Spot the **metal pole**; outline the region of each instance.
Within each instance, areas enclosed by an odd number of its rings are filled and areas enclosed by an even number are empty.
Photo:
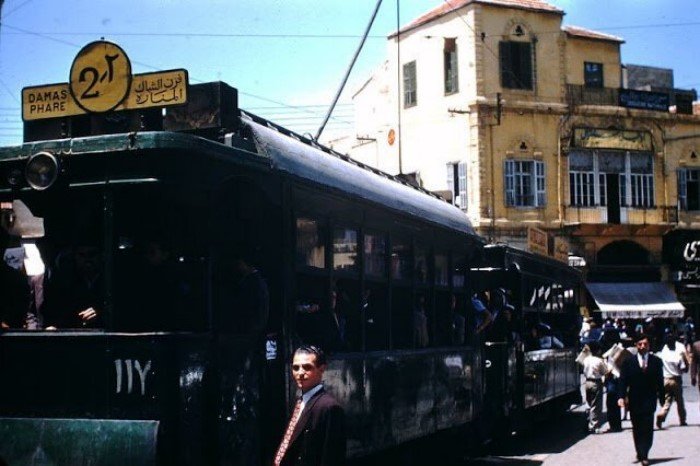
[[[323,122],[318,131],[315,137],[315,141],[319,139],[333,111],[348,80],[353,67],[360,53],[379,10],[382,0],[378,0],[376,6],[360,43],[353,57],[342,82],[328,111]]]

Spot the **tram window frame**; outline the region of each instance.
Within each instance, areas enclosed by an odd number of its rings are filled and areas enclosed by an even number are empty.
[[[390,249],[388,234],[373,229],[363,230],[362,237],[362,251],[363,273],[366,280],[380,280],[386,282],[388,273],[390,268],[387,263]],[[375,238],[379,238],[383,239],[383,248],[381,261],[383,269],[380,274],[371,273],[368,267],[375,261],[368,260],[368,252],[367,248],[370,243],[374,244],[374,241],[370,242],[366,241],[368,236]]]
[[[330,231],[330,241],[331,269],[334,275],[346,277],[359,277],[362,269],[361,249],[362,245],[362,238],[361,229],[357,226],[334,222],[331,224]],[[351,232],[355,232],[355,261],[351,268],[343,269],[337,267],[336,258],[336,233],[337,231]]]
[[[327,273],[330,271],[329,262],[329,244],[330,228],[327,220],[315,215],[300,213],[294,216],[294,222],[295,266],[296,270],[303,270],[308,272]],[[319,244],[323,249],[315,254],[314,259],[320,259],[324,262],[319,266],[313,265],[309,265],[308,258],[302,260],[301,254],[308,254],[308,251],[300,251],[299,246],[300,234],[299,223],[301,221],[315,222],[316,226],[316,233],[318,240],[315,246],[311,250],[319,247]]]
[[[396,283],[410,285],[413,279],[413,243],[410,237],[396,235],[392,235],[390,238],[389,252],[390,262],[390,275],[392,283]],[[402,263],[399,259],[395,264],[394,259],[396,252],[395,248],[399,245],[406,248],[402,250],[408,260]],[[401,271],[401,274],[397,274],[396,271]],[[398,254],[396,257],[400,257]]]
[[[440,253],[435,253],[433,256],[433,271],[434,269],[433,278],[433,285],[438,289],[450,289],[450,256],[449,252]],[[440,257],[444,258],[444,268],[438,266],[438,258],[442,258]],[[444,281],[439,281],[439,278],[444,276]],[[439,273],[440,270],[444,271]]]

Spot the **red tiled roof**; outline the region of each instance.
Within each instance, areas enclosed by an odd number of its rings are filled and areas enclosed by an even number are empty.
[[[442,4],[419,17],[407,25],[400,29],[400,32],[405,32],[431,21],[470,4],[482,4],[491,6],[520,9],[564,15],[564,11],[542,0],[445,0]],[[388,37],[393,37],[397,33],[393,33]]]
[[[576,26],[567,25],[561,28],[569,35],[576,37],[614,42],[623,43],[625,42],[623,38],[620,37],[591,30]]]

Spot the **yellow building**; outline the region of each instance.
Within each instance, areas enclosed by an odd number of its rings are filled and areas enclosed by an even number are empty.
[[[680,99],[694,93],[668,89],[657,93],[653,83],[641,89],[622,88],[623,76],[627,76],[620,54],[622,38],[578,27],[562,26],[564,11],[541,0],[455,0],[441,4],[388,37],[387,60],[354,96],[357,125],[355,138],[335,146],[370,165],[395,173],[412,174],[425,188],[446,193],[468,215],[481,234],[491,240],[527,248],[527,229],[533,226],[569,243],[569,254],[586,259],[591,280],[611,281],[624,272],[624,281],[670,281],[678,268],[663,261],[664,235],[675,229],[688,230],[684,238],[692,238],[700,216],[700,116],[692,114],[692,105]]]

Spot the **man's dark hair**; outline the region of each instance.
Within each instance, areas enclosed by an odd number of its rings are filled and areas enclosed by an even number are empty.
[[[651,339],[650,336],[644,333],[638,333],[640,334],[636,334],[633,338],[633,341],[635,344],[640,341],[644,339],[646,339],[650,341],[651,343]]]
[[[326,356],[324,352],[320,347],[312,345],[301,345],[294,351],[294,355],[299,354],[307,354],[316,356],[316,366],[318,367],[326,364]]]

